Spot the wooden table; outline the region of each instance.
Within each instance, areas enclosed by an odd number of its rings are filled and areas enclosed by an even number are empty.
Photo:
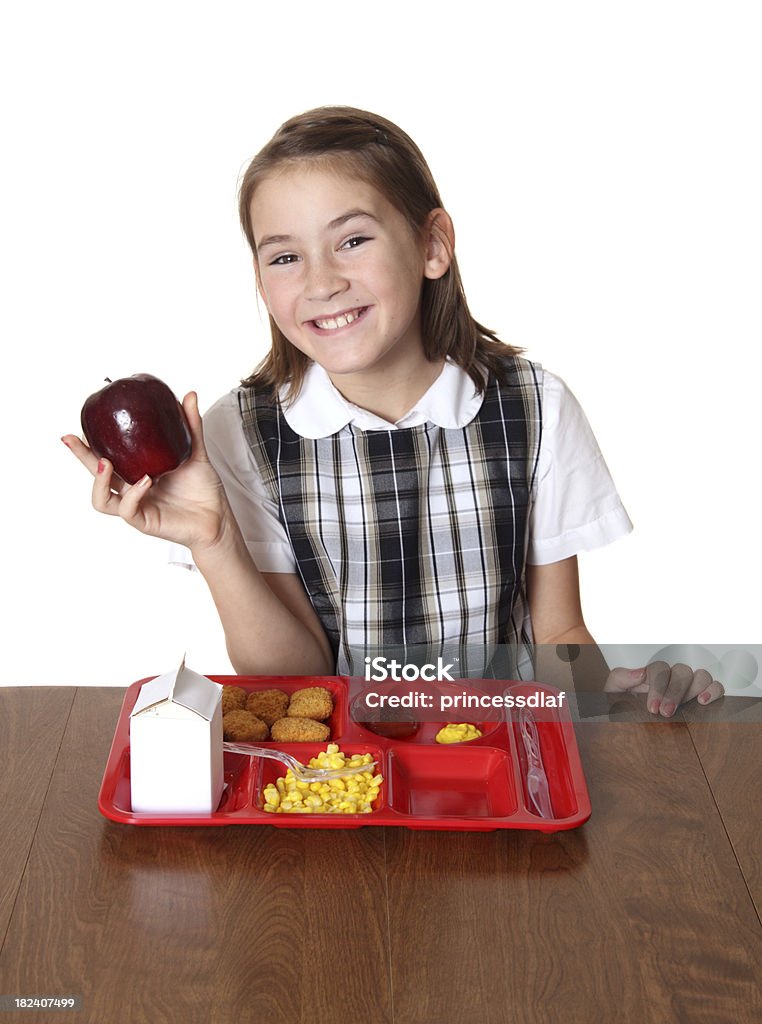
[[[548,835],[531,832],[461,833],[370,827],[354,830],[295,830],[266,827],[156,828],[119,825],[102,818],[97,807],[98,790],[123,695],[117,688],[0,688],[0,995],[81,995],[80,1012],[0,1012],[0,1021],[86,1021],[101,1024],[262,1022],[266,1024],[434,1024],[690,1022],[741,1024],[762,1020],[759,966],[762,962],[762,772],[757,750],[762,732],[762,702],[733,698],[670,723],[639,722],[619,704],[608,719],[578,723],[576,730],[593,806],[592,819],[580,829]],[[597,711],[604,714],[612,699],[599,696]]]

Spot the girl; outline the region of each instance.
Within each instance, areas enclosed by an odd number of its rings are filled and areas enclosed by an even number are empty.
[[[257,286],[269,313],[273,348],[255,372],[209,410],[202,429],[195,392],[183,399],[193,438],[193,456],[179,470],[154,482],[147,477],[130,487],[114,478],[111,466],[70,435],[64,440],[94,475],[93,505],[146,533],[186,546],[207,581],[222,620],[231,662],[241,674],[357,674],[366,654],[402,652],[406,661],[442,655],[462,674],[559,680],[556,651],[596,651],[581,612],[576,553],[614,540],[632,529],[586,420],[564,383],[502,342],[469,313],[454,253],[454,230],[424,158],[410,138],[387,119],[352,108],[326,106],[287,121],[250,164],[240,186],[241,224],[252,250]],[[669,717],[680,702],[696,696],[705,704],[723,693],[707,673],[659,664],[639,671],[586,669],[584,686],[648,692],[648,708]],[[533,640],[539,657],[533,666],[528,645]]]

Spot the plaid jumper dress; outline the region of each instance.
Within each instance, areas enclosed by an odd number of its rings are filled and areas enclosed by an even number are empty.
[[[456,665],[451,675],[531,678],[530,628],[524,590],[524,571],[529,513],[541,433],[541,367],[519,357],[506,357],[503,384],[490,375],[481,407],[472,421],[461,429],[442,428],[430,422],[409,428],[362,431],[350,423],[329,437],[304,439],[290,428],[277,401],[250,388],[238,389],[244,435],[290,541],[302,581],[332,645],[339,673],[363,674],[365,657],[379,654],[417,664],[442,656]]]

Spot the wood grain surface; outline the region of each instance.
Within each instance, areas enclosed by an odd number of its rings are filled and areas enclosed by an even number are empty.
[[[762,1019],[757,963],[762,959],[759,858],[760,803],[753,786],[759,726],[753,722],[580,721],[576,730],[593,806],[592,819],[580,829],[548,835],[529,832],[430,832],[401,829],[151,828],[109,823],[97,810],[97,794],[124,692],[113,688],[0,690],[3,821],[0,978],[0,995],[82,995],[81,1013],[6,1013],[2,1021],[151,1022],[303,1024],[491,1024],[623,1022],[749,1024]],[[24,725],[41,714],[34,741]]]
[[[713,709],[713,715],[706,720],[694,715],[690,722],[690,734],[734,853],[756,908],[757,915],[762,920],[762,758],[762,700],[738,699],[733,702],[734,710],[723,714],[720,708]]]
[[[2,824],[0,847],[0,942],[5,934],[14,906],[20,882],[35,835],[41,811],[76,692],[71,688],[42,687],[24,688],[0,688],[0,820]]]
[[[684,724],[579,724],[576,729],[594,810],[590,822],[578,831],[546,837],[517,833],[435,835],[394,831],[388,837],[395,1021],[563,1022],[630,1021],[750,1022],[759,1020],[762,1007],[756,976],[762,945],[759,924]],[[412,948],[407,938],[417,929],[419,939]]]

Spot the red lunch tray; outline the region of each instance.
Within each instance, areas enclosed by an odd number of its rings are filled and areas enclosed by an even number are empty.
[[[316,684],[330,690],[334,699],[330,739],[344,754],[371,753],[384,779],[372,812],[362,814],[290,814],[263,811],[263,788],[286,771],[278,761],[224,751],[225,789],[217,811],[205,815],[136,813],[131,810],[129,717],[145,679],[132,684],[126,692],[100,790],[99,809],[108,819],[133,825],[174,826],[269,825],[292,828],[351,828],[369,825],[402,826],[418,829],[463,830],[530,829],[551,832],[578,827],[590,817],[591,806],[568,706],[536,712],[537,725],[554,817],[542,819],[533,809],[525,787],[526,757],[512,709],[490,710],[494,720],[484,721],[463,710],[448,713],[450,722],[472,722],[482,730],[482,737],[462,744],[438,744],[434,738],[446,721],[422,721],[414,734],[404,738],[386,738],[363,727],[350,715],[350,708],[367,687],[363,680],[344,677],[285,677],[209,676],[212,681],[251,690],[276,688],[289,692]],[[326,743],[275,743],[268,741],[256,744],[284,750],[306,763],[326,747]],[[528,696],[534,694],[558,695],[560,691],[537,683],[499,683],[501,693]],[[418,719],[438,714],[411,712]]]

